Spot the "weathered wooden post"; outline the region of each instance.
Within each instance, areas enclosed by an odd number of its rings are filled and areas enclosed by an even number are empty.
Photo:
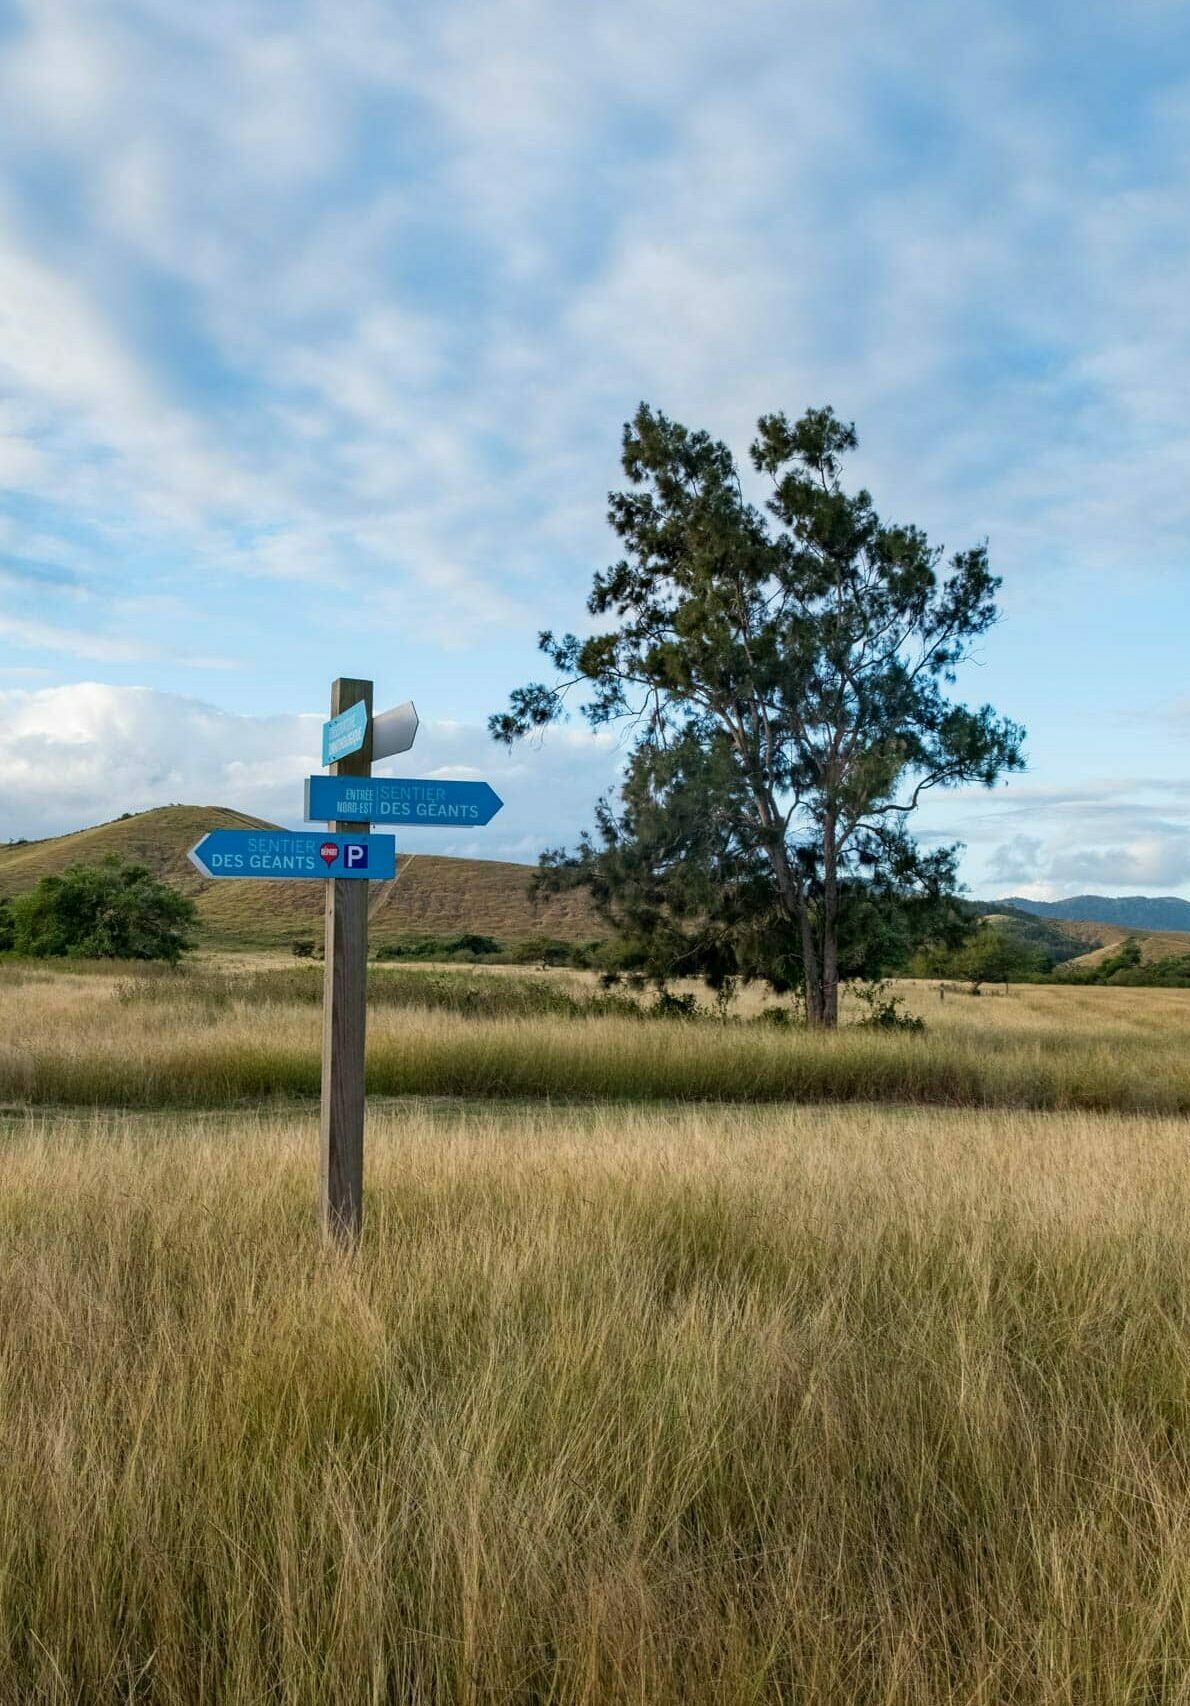
[[[372,764],[408,751],[417,733],[418,716],[410,700],[372,717],[373,682],[343,677],[332,685],[330,720],[323,727],[323,762],[331,774],[306,779],[305,821],[330,822],[334,829],[326,834],[278,829],[218,829],[206,832],[188,854],[205,879],[321,880],[327,882],[321,1099],[321,1217],[326,1231],[348,1248],[359,1240],[362,1218],[369,882],[394,880],[397,873],[395,837],[368,833],[373,822],[429,827],[487,824],[503,803],[486,782],[371,777]]]
[[[324,1228],[345,1245],[356,1243],[362,1226],[363,1154],[367,985],[367,937],[369,882],[332,878],[327,884],[325,912],[325,952],[321,1100],[321,1211]],[[372,681],[341,677],[332,684],[331,719],[362,703],[368,719],[363,743],[353,752],[329,765],[332,776],[369,777],[373,760]],[[332,827],[340,833],[367,835],[369,822],[336,821]]]

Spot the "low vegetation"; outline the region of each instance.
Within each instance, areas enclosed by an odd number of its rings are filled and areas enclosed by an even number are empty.
[[[176,962],[194,943],[197,915],[193,901],[153,875],[147,867],[109,857],[95,864],[69,866],[60,874],[43,876],[32,889],[0,905],[0,947],[25,957]]]
[[[910,1110],[515,1110],[413,1105],[372,1112],[365,1242],[352,1262],[324,1246],[315,1223],[316,1121],[311,1113],[180,1117],[16,1114],[6,1122],[0,1258],[0,1699],[36,1706],[83,1702],[424,1702],[692,1703],[879,1701],[895,1706],[1011,1701],[1032,1706],[1178,1700],[1190,1668],[1190,1372],[1190,1191],[1182,1121]]]
[[[1190,953],[1169,955],[1145,960],[1141,939],[1131,936],[1109,953],[1090,964],[1076,964],[1069,967],[1062,974],[1065,980],[1075,983],[1109,985],[1120,987],[1190,988]]]
[[[372,1095],[638,1101],[837,1101],[1190,1113],[1190,1061],[1183,1046],[1190,1001],[1183,991],[1024,988],[974,1001],[958,994],[938,1003],[929,985],[900,984],[905,1015],[927,1018],[925,1034],[851,1022],[866,1015],[861,1004],[845,1005],[842,1030],[833,1035],[759,1021],[770,1009],[754,1003],[723,1019],[704,1007],[690,1018],[691,992],[676,990],[653,1023],[624,991],[604,992],[590,976],[377,967],[371,972],[367,1070]],[[0,1100],[43,1105],[203,1108],[319,1093],[321,969],[298,965],[278,971],[72,977],[9,966],[0,972]]]
[[[1158,942],[1135,936],[1125,937],[1101,953],[1087,952],[1095,944],[1066,937],[1063,949],[1051,940],[1062,932],[1046,922],[996,916],[981,923],[965,943],[952,948],[938,947],[920,949],[910,961],[909,975],[927,979],[960,979],[976,986],[986,983],[1051,982],[1165,988],[1190,988],[1190,936],[1164,937]]]

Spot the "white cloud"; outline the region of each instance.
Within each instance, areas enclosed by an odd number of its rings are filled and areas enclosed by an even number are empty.
[[[1018,835],[995,849],[988,862],[988,873],[995,882],[1006,884],[1028,883],[1036,878],[1042,854],[1043,844],[1042,839],[1032,836]]]
[[[1055,856],[1050,867],[1050,881],[1105,883],[1112,887],[1178,887],[1190,881],[1190,828],[1161,834],[1138,835],[1121,846],[1064,850]]]
[[[966,870],[969,887],[984,898],[1015,892],[1036,898],[1058,898],[1079,890],[1185,890],[1190,888],[1190,777],[1097,777],[1067,788],[1049,787],[1026,779],[990,793],[966,790],[932,801],[922,820],[943,837],[960,838],[967,844]]]

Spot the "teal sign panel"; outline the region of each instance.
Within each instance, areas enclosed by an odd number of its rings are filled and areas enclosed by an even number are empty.
[[[367,731],[367,710],[364,701],[359,701],[336,717],[323,724],[322,763],[328,765],[352,755],[363,746]]]
[[[327,833],[218,829],[209,832],[187,854],[200,873],[211,879],[236,878],[288,880],[342,878],[389,880],[395,876],[395,838],[389,835],[348,835]]]
[[[306,780],[306,821],[364,822],[432,827],[478,827],[488,824],[504,803],[487,782],[313,775]]]

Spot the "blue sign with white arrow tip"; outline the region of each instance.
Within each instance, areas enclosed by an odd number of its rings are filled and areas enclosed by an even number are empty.
[[[354,754],[363,746],[367,730],[368,718],[366,705],[362,700],[323,724],[322,760],[325,766]]]
[[[387,834],[378,836],[256,830],[217,829],[207,833],[188,853],[189,859],[204,876],[215,879],[238,878],[290,880],[341,878],[389,880],[395,876],[395,838]]]
[[[474,827],[488,824],[504,803],[487,782],[312,775],[306,780],[306,821],[354,821],[434,827]]]

